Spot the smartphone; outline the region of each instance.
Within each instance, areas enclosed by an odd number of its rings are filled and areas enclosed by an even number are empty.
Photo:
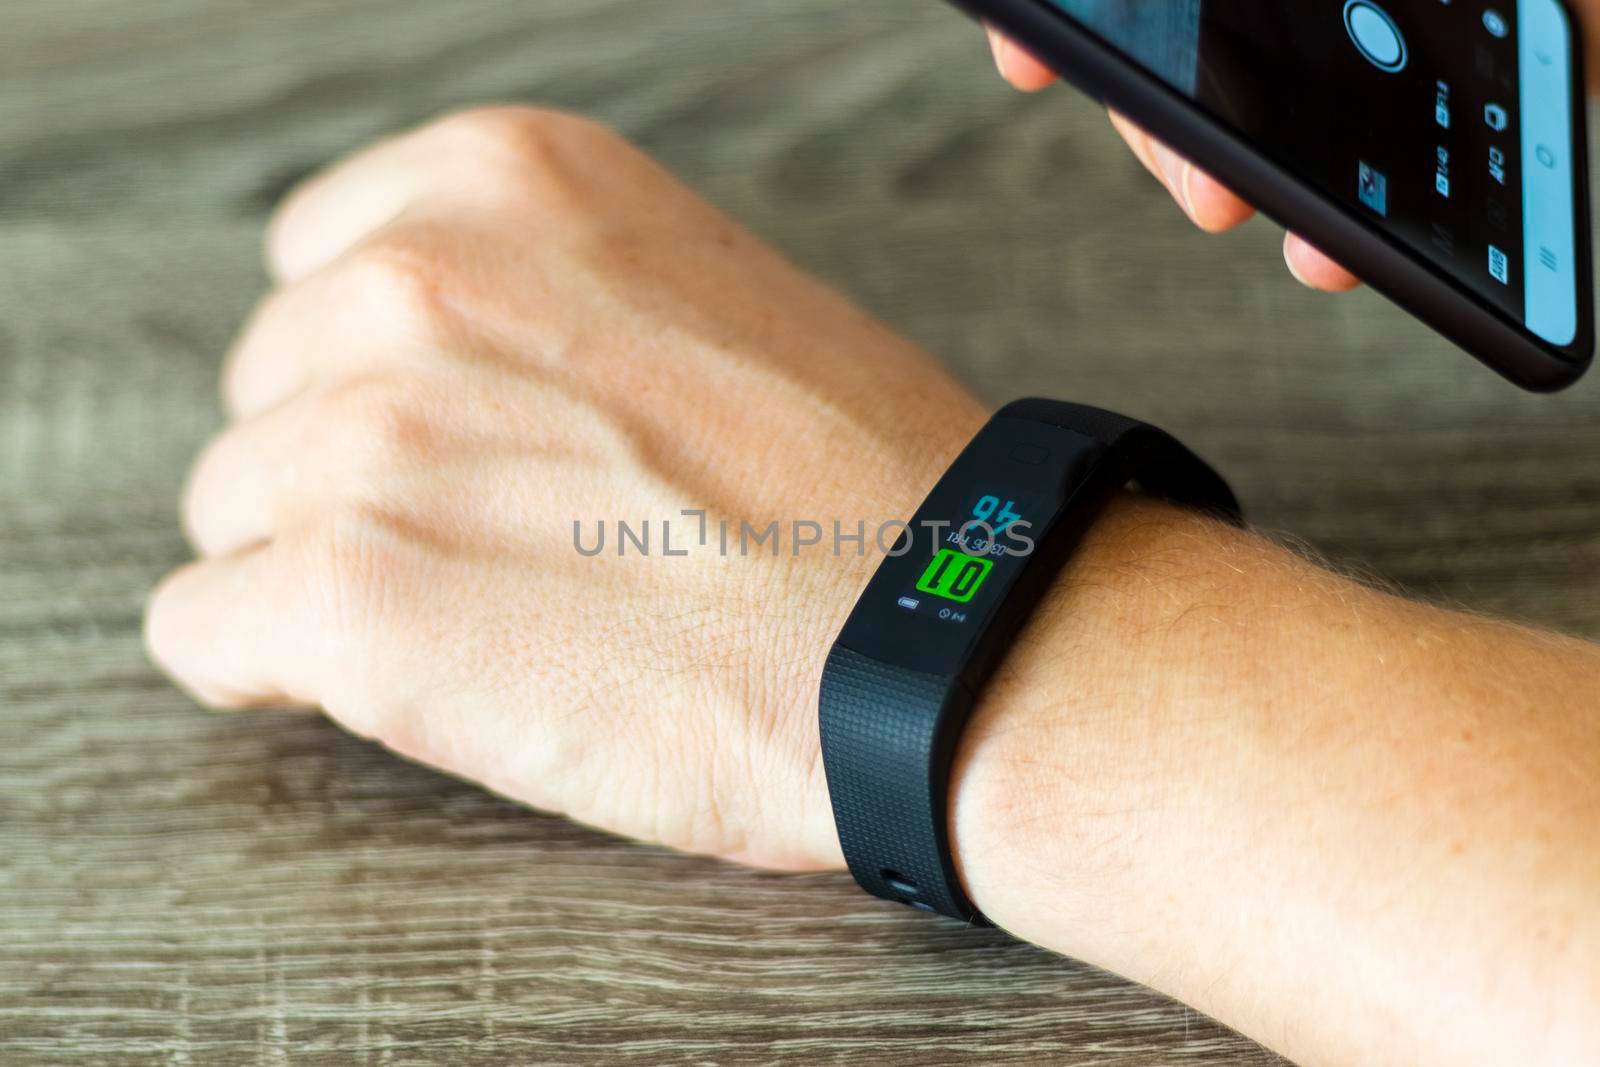
[[[1582,37],[1577,19],[1561,0],[953,0],[972,14],[1003,31],[1082,90],[1134,120],[1284,226],[1302,235],[1386,296],[1513,382],[1532,390],[1556,390],[1577,381],[1591,361],[1594,342]]]

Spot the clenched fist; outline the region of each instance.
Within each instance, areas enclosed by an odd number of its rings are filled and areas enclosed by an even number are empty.
[[[980,406],[925,356],[801,273],[610,132],[574,117],[518,108],[458,114],[358,155],[293,194],[270,227],[269,258],[276,283],[228,360],[223,390],[233,423],[198,460],[184,500],[184,523],[201,558],[164,581],[149,607],[147,638],[154,657],[205,704],[231,708],[287,704],[319,707],[354,732],[518,800],[636,838],[774,867],[808,868],[840,864],[816,738],[816,684],[829,643],[878,559],[870,530],[909,513],[984,417]],[[761,531],[815,521],[830,534],[817,546],[739,544],[742,527]],[[655,535],[648,554],[617,538],[619,519]],[[870,531],[865,544],[832,541],[832,522]]]

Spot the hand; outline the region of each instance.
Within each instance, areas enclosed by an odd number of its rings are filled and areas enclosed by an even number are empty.
[[[788,264],[609,132],[576,118],[511,108],[461,114],[358,155],[294,193],[271,226],[268,255],[277,284],[230,356],[223,388],[233,424],[200,457],[184,499],[184,523],[202,559],[170,576],[151,599],[146,634],[153,657],[202,702],[222,709],[304,704],[405,755],[538,807],[633,837],[782,869],[840,865],[816,735],[816,687],[827,648],[875,563],[870,531],[910,512],[982,420],[981,407],[927,357]],[[616,556],[616,520],[651,521],[651,556]],[[833,518],[868,527],[866,554],[830,552]],[[760,531],[775,519],[786,527],[778,556],[767,545],[739,555],[740,522]],[[828,528],[825,544],[792,554],[787,523],[813,519]],[[590,559],[574,548],[574,520],[590,548],[604,519],[608,551]],[[707,511],[709,548],[681,509]],[[663,555],[662,519],[688,557]],[[736,540],[726,559],[716,547],[724,519]]]
[[[1225,232],[1252,217],[1255,210],[1213,178],[1114,111],[1110,116],[1113,125],[1151,174],[1161,181],[1188,217],[1202,229],[1210,233]],[[1356,277],[1300,237],[1292,233],[1285,236],[1284,255],[1290,274],[1308,287],[1332,292],[1347,291],[1360,285]],[[1045,88],[1057,80],[1054,72],[1003,34],[989,28],[988,33],[998,70],[1016,89],[1032,92]]]

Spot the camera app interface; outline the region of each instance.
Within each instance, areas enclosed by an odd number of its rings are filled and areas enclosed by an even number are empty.
[[[1573,164],[1571,29],[1557,0],[1243,0],[1046,0],[1237,130],[1275,161],[1439,266],[1479,297],[1556,346],[1571,344],[1579,332]]]

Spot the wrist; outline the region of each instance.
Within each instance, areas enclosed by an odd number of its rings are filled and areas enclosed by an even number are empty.
[[[825,501],[844,530],[863,539],[808,553],[785,553],[782,559],[758,561],[777,587],[764,589],[761,598],[789,605],[786,616],[805,621],[793,642],[770,642],[770,635],[751,635],[774,650],[808,650],[802,655],[785,654],[765,661],[777,670],[774,685],[787,712],[779,718],[793,724],[802,782],[798,810],[802,813],[792,853],[771,865],[788,869],[838,870],[846,867],[822,760],[818,713],[818,686],[829,649],[884,556],[880,535],[892,542],[898,523],[910,518],[925,495],[985,423],[984,407],[964,392],[953,390],[939,418],[916,430],[900,427],[889,440],[873,440],[855,454],[853,464],[809,463],[820,474],[847,466],[853,475],[845,484],[820,484],[810,495]],[[748,588],[731,592],[733,598],[748,599]]]
[[[987,918],[1027,940],[1106,962],[1082,937],[1115,917],[1129,867],[1141,859],[1129,846],[1172,828],[1152,823],[1172,818],[1178,767],[1207,760],[1203,746],[1216,743],[1218,720],[1234,712],[1238,670],[1228,665],[1249,662],[1257,598],[1242,578],[1238,556],[1277,551],[1249,535],[1191,511],[1130,493],[1118,499],[1094,526],[985,690],[962,738],[952,772],[952,833],[957,865],[966,889]],[[1206,721],[1205,729],[1184,729],[1195,718]]]

